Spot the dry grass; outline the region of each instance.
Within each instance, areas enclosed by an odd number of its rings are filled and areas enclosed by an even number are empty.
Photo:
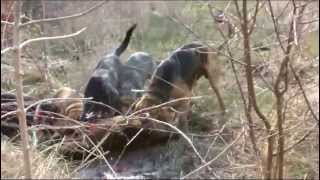
[[[32,178],[41,179],[62,179],[71,178],[69,173],[68,164],[61,158],[56,154],[56,151],[51,151],[49,154],[44,151],[40,151],[32,148],[31,153],[32,168],[31,166],[32,174]],[[1,142],[1,179],[11,178],[18,179],[24,178],[23,156],[23,152],[20,145],[5,140]],[[48,149],[52,149],[54,147],[48,147]]]
[[[171,15],[175,6],[185,11],[175,11],[180,20],[188,25],[205,40],[211,40],[218,44],[219,37],[215,29],[211,29],[214,35],[203,35],[202,31],[209,31],[207,25],[212,23],[204,3],[194,3],[187,7],[177,4],[161,2],[127,2],[119,3],[111,2],[90,16],[79,19],[72,23],[64,22],[60,25],[60,29],[52,27],[52,35],[71,31],[73,29],[79,29],[84,24],[89,26],[86,34],[69,41],[55,42],[51,44],[52,50],[49,54],[50,60],[49,66],[50,72],[60,84],[67,85],[82,92],[88,77],[97,62],[104,53],[110,52],[121,40],[125,29],[133,22],[137,22],[139,26],[134,35],[130,46],[122,57],[123,61],[131,53],[135,51],[148,51],[159,61],[164,58],[176,47],[195,39],[190,33],[181,28],[179,35],[168,33],[181,25],[174,24],[163,29],[166,19],[152,14],[151,6],[162,15]],[[228,120],[225,125],[225,129],[230,133],[232,138],[229,139],[216,132],[222,127],[216,128],[219,117],[219,109],[214,96],[196,101],[193,108],[194,112],[191,122],[191,139],[202,156],[207,155],[206,161],[212,159],[218,154],[244,129],[245,133],[237,143],[216,162],[210,166],[214,169],[210,172],[203,170],[192,177],[197,178],[260,178],[260,167],[259,160],[254,156],[248,133],[248,126],[244,115],[242,101],[230,65],[226,59],[222,59],[224,73],[220,83],[222,90],[222,95],[229,111],[227,114]],[[317,41],[319,32],[317,22],[310,27],[312,33],[306,32],[301,41],[301,49],[305,58],[298,59],[293,55],[292,63],[299,74],[305,90],[315,112],[319,117],[319,59],[314,58],[319,56],[319,45]],[[319,178],[319,130],[315,128],[309,137],[285,154],[285,178]],[[291,74],[289,74],[290,86],[285,99],[287,104],[286,113],[286,120],[284,125],[286,138],[285,147],[289,147],[297,141],[316,124],[309,111],[297,84]],[[164,149],[162,153],[158,152],[149,156],[160,156],[157,166],[161,166],[164,176],[169,178],[179,177],[181,172],[186,173],[202,165],[191,149],[186,153],[179,149],[184,142],[171,142],[160,148]],[[68,164],[58,157],[55,150],[49,153],[32,150],[33,165],[32,170],[34,178],[69,178]],[[22,152],[19,146],[6,141],[1,143],[1,178],[22,178],[23,174]],[[253,64],[258,65],[263,65],[261,72],[262,76],[268,83],[272,84],[279,68],[279,63],[282,58],[281,49],[277,46],[271,46],[270,52],[253,52]],[[34,46],[31,52],[33,61],[26,58],[25,92],[28,94],[49,97],[45,82],[37,83],[33,80],[39,77],[35,64],[43,65],[42,59],[36,59],[36,55],[40,54]],[[275,100],[273,95],[258,73],[255,72],[255,83],[258,105],[271,123],[275,120]],[[253,45],[261,43],[264,45],[274,44],[275,40],[273,32],[270,17],[258,14],[257,27],[253,33],[252,41]],[[11,73],[12,69],[10,65],[1,64],[2,84],[2,90],[14,90]],[[266,134],[262,123],[258,118],[254,117],[255,132],[257,136],[258,149],[261,149],[266,140]],[[213,95],[207,80],[201,79],[195,89],[195,95]],[[67,6],[66,15],[81,11],[88,3],[84,2],[76,4],[72,2],[66,2]],[[242,58],[242,45],[240,40],[231,45],[235,57]],[[246,89],[243,67],[236,65],[242,87],[247,94]],[[319,9],[310,5],[309,13],[305,20],[312,15],[318,17]],[[275,2],[274,7],[280,12],[286,2]],[[285,13],[279,20],[284,24],[288,24],[289,14]],[[224,8],[227,2],[212,2],[218,8]],[[66,74],[60,72],[55,64],[62,64]],[[81,58],[77,60],[72,59],[72,55],[77,55]],[[97,22],[96,17],[106,17]],[[12,58],[8,56],[4,59],[10,62]],[[232,3],[229,11],[233,14]],[[204,14],[205,18],[199,16]],[[55,147],[47,147],[51,149]]]

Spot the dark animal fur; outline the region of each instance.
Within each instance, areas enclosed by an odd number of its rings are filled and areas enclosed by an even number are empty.
[[[203,76],[208,79],[212,88],[217,95],[220,104],[224,111],[224,106],[220,95],[216,86],[217,76],[217,67],[216,58],[214,52],[207,47],[201,44],[197,43],[192,43],[183,46],[178,49],[172,53],[170,57],[159,64],[155,72],[152,77],[151,82],[148,88],[147,92],[139,101],[136,105],[136,109],[141,109],[153,105],[162,103],[172,99],[187,97],[192,95],[192,90],[196,83],[199,78]],[[181,102],[174,107],[181,111],[185,111],[189,107],[189,103]]]
[[[156,66],[156,65],[152,58],[148,53],[142,52],[136,52],[129,57],[127,62],[123,67],[120,80],[121,84],[120,83],[120,88],[121,104],[122,102],[121,108],[123,109],[129,108],[130,104],[134,102],[137,98],[141,96],[141,93],[131,91],[134,89],[142,90],[144,87],[146,80],[150,78]]]
[[[121,44],[113,53],[109,54],[102,58],[96,67],[86,87],[84,94],[85,97],[92,97],[94,101],[99,102],[117,109],[119,108],[119,94],[118,90],[119,82],[119,71],[122,65],[119,58],[121,54],[125,51],[130,41],[131,36],[133,31],[136,27],[135,23],[127,32],[124,40]],[[102,114],[107,113],[108,116],[112,116],[115,114],[113,110],[106,107],[102,105],[97,104],[87,101],[84,105],[84,109],[81,118],[82,121],[86,121],[89,120],[88,116],[91,112],[95,112],[95,116]]]

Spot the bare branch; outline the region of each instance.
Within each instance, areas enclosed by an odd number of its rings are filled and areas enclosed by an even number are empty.
[[[191,101],[193,99],[199,99],[205,97],[203,96],[196,96],[194,97],[188,97],[175,99],[161,104],[145,108],[142,109],[135,112],[128,116],[128,118],[130,118],[139,114],[150,111],[156,109],[158,109],[165,106],[169,105],[174,104],[181,101]]]
[[[296,80],[301,91],[303,95],[304,99],[305,100],[309,110],[310,110],[311,113],[313,117],[317,122],[319,125],[319,119],[315,113],[311,105],[310,101],[309,101],[307,96],[300,79],[299,77],[295,71],[291,63],[289,63],[290,70],[293,72],[293,75]]]
[[[273,23],[277,38],[280,44],[280,46],[284,53],[285,51],[285,49],[283,45],[280,37],[280,33],[278,25],[278,22],[274,15],[273,9],[271,4],[271,0],[268,0],[269,8],[271,16]]]
[[[239,0],[235,0],[234,2],[236,9],[237,15],[238,13],[238,19],[239,17],[240,21],[242,21],[242,17],[239,6],[238,1]]]
[[[25,46],[31,43],[38,42],[38,41],[51,40],[63,39],[73,37],[78,35],[87,29],[87,27],[86,27],[74,33],[66,35],[59,36],[47,37],[43,37],[32,39],[27,40],[23,42],[19,45],[20,50],[21,49]]]
[[[144,119],[149,119],[147,120],[155,121],[157,123],[162,124],[168,126],[179,133],[188,143],[192,148],[196,154],[200,159],[202,163],[206,163],[205,159],[203,158],[193,144],[190,138],[180,130],[176,127],[173,125],[169,123],[158,120],[153,118],[147,117],[148,118],[144,117],[139,117],[137,118]]]
[[[83,12],[68,16],[53,18],[44,19],[34,20],[28,22],[20,25],[20,28],[26,26],[38,23],[42,23],[58,21],[72,19],[80,17],[85,15],[91,12],[100,6],[109,1],[106,0],[94,6]]]
[[[52,40],[63,39],[73,37],[78,35],[87,29],[86,27],[84,28],[83,28],[75,33],[70,34],[66,35],[57,36],[49,37],[43,37],[32,39],[27,40],[23,42],[19,45],[19,49],[21,49],[25,46],[31,43],[47,40]],[[1,55],[2,55],[7,52],[14,49],[13,47],[9,47],[1,51]]]
[[[257,16],[259,9],[260,1],[259,0],[255,0],[257,1],[256,4],[255,10],[254,14],[249,22],[252,21],[251,27],[249,29],[249,33],[250,35],[253,31],[255,26]]]
[[[285,149],[284,148],[283,153],[285,153],[291,150],[296,146],[303,142],[305,139],[306,141],[307,136],[308,138],[311,133],[312,135],[313,130],[319,125],[315,124],[311,129],[304,134],[301,138]],[[277,152],[273,154],[273,156],[277,156],[278,154],[278,152]]]
[[[75,100],[84,99],[82,100],[88,99],[92,99],[90,98],[50,98],[46,99],[43,99],[36,102],[32,104],[25,108],[23,109],[26,111],[27,111],[31,108],[41,103],[50,101],[54,100],[52,101],[57,100]],[[1,116],[1,120],[2,119],[10,115],[15,114],[18,112],[16,111],[12,111],[10,112],[9,112]]]
[[[250,106],[252,105],[255,111],[259,117],[264,123],[264,124],[268,131],[269,129],[270,131],[271,126],[264,114],[261,112],[257,104],[256,99],[255,89],[254,89],[252,73],[251,67],[251,63],[250,44],[250,35],[248,31],[248,27],[247,10],[246,1],[243,1],[243,7],[242,12],[243,10],[243,16],[242,31],[244,38],[244,55],[246,64],[247,64],[246,68],[247,88],[248,86],[249,98],[248,105],[249,111],[250,113]]]
[[[10,51],[15,49],[13,47],[9,47],[7,48],[6,48],[2,50],[1,51],[1,55],[5,54],[5,53]]]
[[[211,48],[213,48],[212,45],[206,42],[196,33],[188,26],[177,19],[173,17],[169,16],[166,16],[168,19],[180,25],[181,25],[186,29],[199,40],[206,45]],[[248,65],[240,61],[239,60],[229,56],[229,55],[222,53],[224,52],[218,51],[217,52],[218,54],[223,56],[227,57],[233,61],[244,66],[246,66]]]
[[[114,170],[111,165],[103,154],[101,150],[100,151],[99,146],[96,145],[91,139],[91,138],[86,135],[85,136],[94,147],[98,153],[99,153],[106,164],[111,171],[114,177],[117,178],[118,175],[117,174]]]
[[[316,22],[319,22],[319,18],[316,19],[307,21],[298,22],[297,24],[308,24]]]
[[[194,170],[189,173],[181,178],[182,179],[184,179],[197,172],[205,167],[209,166],[211,164],[216,160],[223,154],[228,150],[239,140],[242,135],[243,135],[244,131],[242,131],[235,140],[231,143],[222,151],[215,157],[206,163]]]
[[[244,93],[243,92],[236,68],[234,62],[229,58],[227,59],[230,61],[233,73],[235,77],[236,83],[238,87],[243,104],[244,109],[248,122],[249,129],[249,133],[252,145],[255,152],[258,153],[258,149],[256,144],[256,140],[252,126],[252,118],[249,111],[245,97]],[[221,28],[218,25],[218,29],[225,42],[227,51],[230,57],[234,57],[232,53],[228,42],[231,40],[229,36],[228,40],[227,38],[224,34]],[[210,12],[210,13],[213,19],[215,18],[211,10],[211,6],[209,4]],[[231,22],[227,19],[229,18],[224,18],[225,20],[226,21],[222,23],[226,23],[231,24]],[[231,25],[229,25],[229,27],[234,27]]]
[[[12,22],[10,22],[1,20],[1,24],[8,25],[12,25],[13,27],[14,23]]]

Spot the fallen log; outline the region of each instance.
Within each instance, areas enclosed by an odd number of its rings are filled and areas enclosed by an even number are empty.
[[[17,116],[15,112],[17,110],[16,95],[11,93],[1,93],[1,133],[9,137],[11,137],[16,136],[19,132],[19,124],[18,126],[19,121]],[[29,126],[33,124],[33,113],[35,109],[35,107],[33,107],[27,110],[27,125]],[[24,99],[25,108],[26,108],[37,101],[37,98],[32,97],[28,96],[25,96]]]
[[[171,137],[177,137],[172,134],[172,130],[166,126],[156,123],[148,119],[151,114],[147,112],[133,117],[127,118],[130,116],[117,116],[105,119],[98,119],[90,123],[81,122],[62,115],[49,111],[41,121],[35,121],[33,116],[35,112],[36,106],[28,109],[27,116],[29,132],[35,131],[37,140],[40,142],[55,140],[55,142],[61,142],[61,148],[62,152],[71,153],[78,152],[82,153],[89,150],[95,146],[102,147],[104,150],[112,152],[120,152],[129,142],[131,143],[128,149],[144,148],[144,147],[165,142]],[[16,135],[19,131],[18,127],[18,119],[15,113],[13,113],[1,119],[1,132],[9,137]],[[15,96],[11,94],[3,94],[1,96],[6,98],[1,105],[1,116],[16,111],[17,107]],[[167,108],[164,107],[161,109],[152,110],[156,113],[152,113],[152,118],[159,119],[170,124],[175,125],[175,115]],[[25,97],[25,107],[28,107],[38,101],[36,98]],[[55,104],[48,101],[46,105],[53,106],[49,109],[56,109]]]

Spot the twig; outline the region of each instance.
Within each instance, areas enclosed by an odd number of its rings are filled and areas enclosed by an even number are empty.
[[[260,1],[258,0],[256,0],[256,4],[255,11],[253,16],[250,20],[249,22],[252,21],[252,24],[250,28],[249,29],[249,35],[252,34],[252,33],[254,29],[257,17],[257,16],[259,9]]]
[[[319,22],[319,18],[316,19],[307,21],[298,22],[297,24],[308,24],[316,22]]]
[[[206,45],[211,48],[213,48],[211,44],[208,43],[203,40],[202,39],[202,38],[189,27],[188,26],[177,19],[173,17],[169,16],[166,16],[168,19],[180,25],[181,25],[190,32],[200,41]],[[229,58],[233,61],[244,66],[247,66],[247,64],[245,64],[245,63],[231,57],[226,54],[223,53],[219,51],[215,52],[221,55]]]
[[[96,145],[91,139],[92,138],[90,138],[86,135],[85,135],[88,139],[91,144],[93,145],[96,150],[101,156],[107,165],[108,167],[111,171],[114,177],[117,178],[118,175],[117,174],[112,167],[108,161],[99,148],[100,147]]]
[[[32,39],[27,40],[23,42],[20,44],[19,44],[18,48],[21,49],[25,46],[31,43],[47,40],[52,40],[63,39],[73,37],[78,35],[83,32],[83,31],[87,29],[86,27],[84,28],[83,28],[75,33],[70,34],[66,35],[57,36],[49,37],[43,37]],[[1,55],[2,55],[7,52],[11,50],[14,50],[14,47],[9,47],[2,50],[1,51]]]
[[[117,165],[121,159],[125,152],[127,148],[134,140],[135,138],[136,140],[136,137],[145,129],[141,128],[130,140],[124,147],[121,152],[119,156],[118,157],[118,158],[114,164],[114,166],[118,166]]]
[[[108,0],[104,1],[94,6],[83,12],[72,15],[62,17],[52,18],[45,19],[33,20],[26,23],[20,25],[20,28],[37,23],[42,23],[58,21],[64,20],[77,18],[85,15],[91,12],[100,6],[107,2],[107,1]]]
[[[304,89],[300,79],[296,72],[295,71],[291,63],[289,63],[290,70],[293,72],[294,77],[296,80],[303,95],[305,101],[313,117],[317,122],[319,125],[319,118],[318,118],[313,110],[313,109],[309,100],[308,101],[308,97],[307,97]]]
[[[223,132],[223,131],[225,128],[225,124],[224,124],[217,134],[217,136],[215,136],[213,140],[209,146],[209,147],[204,157],[204,159],[208,159],[207,158],[212,148],[219,136],[218,135]]]
[[[236,9],[236,11],[238,15],[238,17],[242,23],[242,19],[243,19],[241,14],[238,2],[238,0],[235,0],[234,2]]]
[[[285,49],[282,43],[280,36],[280,32],[278,26],[278,22],[276,18],[275,20],[275,18],[271,2],[271,0],[268,0],[269,7],[270,13],[273,23],[275,32],[276,32],[276,36],[280,44],[280,46],[283,51],[284,53],[285,51]]]
[[[285,153],[291,150],[296,146],[304,141],[313,131],[317,126],[317,124],[315,124],[311,129],[302,136],[302,138],[301,138],[285,149],[284,148],[283,153]],[[273,156],[277,156],[278,154],[278,152],[277,152],[273,154]]]
[[[173,125],[169,123],[158,120],[153,118],[147,117],[137,117],[135,118],[142,119],[147,119],[153,121],[155,121],[157,123],[162,124],[166,126],[168,126],[179,133],[189,144],[192,148],[196,154],[200,159],[202,163],[206,163],[205,159],[203,158],[193,144],[189,137],[184,134],[183,132]]]
[[[69,174],[73,174],[76,173],[81,169],[87,166],[91,163],[96,161],[97,159],[102,157],[103,156],[104,156],[110,152],[108,151],[104,152],[104,153],[100,155],[100,154],[93,158],[88,161],[80,166],[78,166]]]
[[[204,97],[205,96],[195,96],[193,97],[187,97],[175,99],[161,104],[145,108],[139,110],[129,115],[128,118],[130,118],[139,114],[150,111],[156,109],[158,109],[162,107],[176,103],[182,101],[190,101],[196,99],[200,99]]]
[[[240,81],[236,70],[234,62],[230,59],[228,58],[230,63],[231,63],[232,70],[235,77],[236,83],[238,87],[243,104],[243,106],[248,122],[249,129],[249,133],[252,145],[255,152],[258,153],[258,149],[256,144],[256,140],[252,126],[252,118],[250,114],[244,94],[243,90],[242,89]],[[220,33],[220,34],[224,39],[226,46],[227,51],[230,57],[233,57],[228,41],[232,40],[231,39],[226,37],[220,27],[218,25],[218,29]],[[214,18],[214,16],[212,12],[210,10],[212,18]],[[230,23],[227,19],[224,23]]]
[[[13,22],[5,21],[1,20],[1,24],[8,25],[14,25],[14,23]]]
[[[89,155],[87,155],[87,157],[82,161],[85,162],[94,154],[95,150],[93,148],[99,148],[103,143],[110,135],[110,132],[106,132],[106,134],[99,142],[96,146],[92,148],[92,150],[91,149]]]
[[[92,99],[90,98],[49,98],[47,99],[43,99],[36,102],[28,106],[29,107],[24,108],[25,111],[27,111],[31,108],[41,103],[48,102],[48,101],[63,100],[74,100],[85,99],[83,100],[88,99]],[[10,115],[15,114],[18,112],[16,111],[12,111],[10,112],[9,112],[1,116],[1,120],[2,119]]]
[[[231,143],[223,150],[215,157],[206,163],[194,170],[190,172],[186,175],[181,178],[181,179],[185,179],[191,175],[197,172],[205,167],[209,166],[211,164],[216,160],[223,154],[233,146],[240,138],[244,132],[245,131],[242,131],[235,140]]]

